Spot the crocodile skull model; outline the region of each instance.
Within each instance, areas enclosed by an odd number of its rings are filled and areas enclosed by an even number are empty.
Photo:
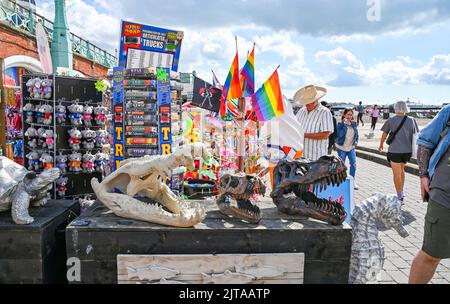
[[[263,182],[259,177],[252,175],[246,175],[243,173],[236,175],[232,175],[226,174],[220,179],[218,188],[220,196],[217,201],[220,210],[223,214],[238,218],[249,222],[255,224],[259,222],[261,218],[261,213],[259,208],[251,203],[251,198],[256,195],[264,195],[266,191],[266,187]]]
[[[0,212],[11,209],[12,220],[17,224],[30,224],[35,220],[29,215],[28,210],[30,203],[35,207],[42,206],[47,202],[48,186],[61,176],[58,168],[54,168],[46,170],[38,175],[34,172],[30,171],[16,163],[5,157],[1,156],[0,159]]]
[[[291,161],[283,160],[278,163],[274,170],[274,190],[271,194],[272,199],[280,212],[292,215],[297,215],[306,216],[336,225],[342,224],[346,217],[346,211],[340,203],[318,198],[313,192],[325,189],[331,185],[339,185],[344,182],[347,176],[345,164],[338,157],[332,156],[324,156],[316,161],[302,159]]]
[[[194,171],[194,159],[198,157],[205,159],[210,155],[205,145],[198,143],[191,145],[184,146],[171,155],[159,156],[148,156],[141,158],[130,159],[123,161],[118,169],[107,177],[100,184],[96,178],[92,179],[91,184],[98,199],[118,216],[164,225],[178,227],[191,227],[201,222],[205,216],[205,210],[196,204],[191,207],[176,196],[165,183],[166,178],[171,176],[171,171],[184,165],[190,171]],[[156,204],[144,202],[135,198],[136,195],[149,199]],[[161,208],[160,203],[165,209]]]
[[[376,281],[378,275],[383,268],[385,258],[384,251],[384,247],[379,234],[378,224],[381,223],[388,229],[392,228],[397,231],[400,236],[404,238],[408,236],[408,233],[403,226],[401,204],[396,195],[387,195],[378,193],[357,205],[353,211],[350,224],[352,228],[352,251],[350,265],[349,283],[354,284],[363,284]]]

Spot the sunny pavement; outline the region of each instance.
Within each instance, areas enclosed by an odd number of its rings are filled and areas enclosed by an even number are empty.
[[[384,284],[388,284],[407,283],[412,261],[422,245],[423,240],[424,218],[426,212],[427,204],[421,202],[419,193],[420,185],[418,176],[406,173],[405,196],[405,204],[403,207],[405,227],[409,234],[407,238],[400,237],[394,230],[380,231],[380,235],[385,247],[385,251],[386,259],[379,283]],[[371,196],[376,192],[396,194],[392,179],[392,172],[389,167],[359,158],[357,160],[357,171],[356,182],[360,189],[355,191],[355,203],[358,203]],[[438,268],[436,274],[431,283],[436,284],[450,284],[450,260],[444,260]]]

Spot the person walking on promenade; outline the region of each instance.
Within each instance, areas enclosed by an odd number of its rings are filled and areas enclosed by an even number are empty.
[[[294,97],[294,103],[305,106],[301,109],[300,109],[296,116],[304,131],[304,149],[303,156],[314,161],[325,155],[327,155],[329,142],[329,137],[334,131],[332,115],[330,110],[320,104],[319,100],[325,96],[327,92],[325,88],[313,85],[309,85],[297,91]]]
[[[349,158],[350,166],[350,174],[355,180],[356,170],[356,145],[358,144],[359,136],[358,131],[357,124],[354,120],[353,113],[353,109],[344,109],[341,121],[337,124],[337,148],[338,156],[345,162],[347,157]],[[358,191],[358,187],[355,181],[354,189]]]
[[[362,126],[364,127],[364,124],[363,117],[365,113],[365,109],[363,105],[362,106],[362,101],[360,101],[358,106],[357,107],[358,114],[357,119],[357,124],[358,128],[361,121]]]
[[[372,121],[371,128],[372,131],[375,131],[376,125],[377,124],[380,113],[380,111],[377,105],[374,105],[374,107],[371,112],[370,116]]]
[[[405,114],[410,111],[405,101],[399,101],[394,105],[395,116],[387,120],[381,129],[383,132],[379,147],[379,151],[383,151],[385,141],[389,146],[387,155],[387,159],[393,171],[393,178],[398,198],[403,204],[404,197],[405,167],[412,157],[412,152],[413,136],[419,131],[416,121]]]
[[[321,102],[322,106],[323,106],[329,109],[332,115],[333,123],[333,132],[329,137],[328,151],[328,155],[332,154],[333,149],[335,146],[336,141],[337,137],[337,121],[335,117],[335,114],[330,103],[325,102],[327,101],[323,101]]]
[[[422,249],[418,253],[413,261],[410,273],[409,280],[409,284],[426,284],[432,279],[441,260],[450,258],[450,148],[450,105],[446,105],[438,114],[420,133],[417,142],[418,146],[417,159],[419,167],[419,172],[421,184],[421,193],[423,201],[428,203],[427,212],[425,216],[424,237]]]

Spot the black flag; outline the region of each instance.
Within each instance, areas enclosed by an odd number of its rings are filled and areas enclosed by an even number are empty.
[[[221,90],[215,87],[211,84],[195,76],[194,77],[194,85],[193,92],[192,105],[214,112],[218,113],[220,110],[220,103],[222,92]]]

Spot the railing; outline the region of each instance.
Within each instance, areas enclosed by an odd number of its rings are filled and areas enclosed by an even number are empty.
[[[51,42],[53,35],[53,22],[31,10],[19,5],[13,1],[9,0],[0,0],[0,22],[8,25],[11,27],[25,31],[34,35],[35,33],[35,27],[38,22],[42,24],[48,35]],[[117,58],[113,55],[82,38],[72,33],[71,32],[69,37],[72,43],[72,49],[74,53],[85,57],[95,62],[111,68],[116,66]]]

